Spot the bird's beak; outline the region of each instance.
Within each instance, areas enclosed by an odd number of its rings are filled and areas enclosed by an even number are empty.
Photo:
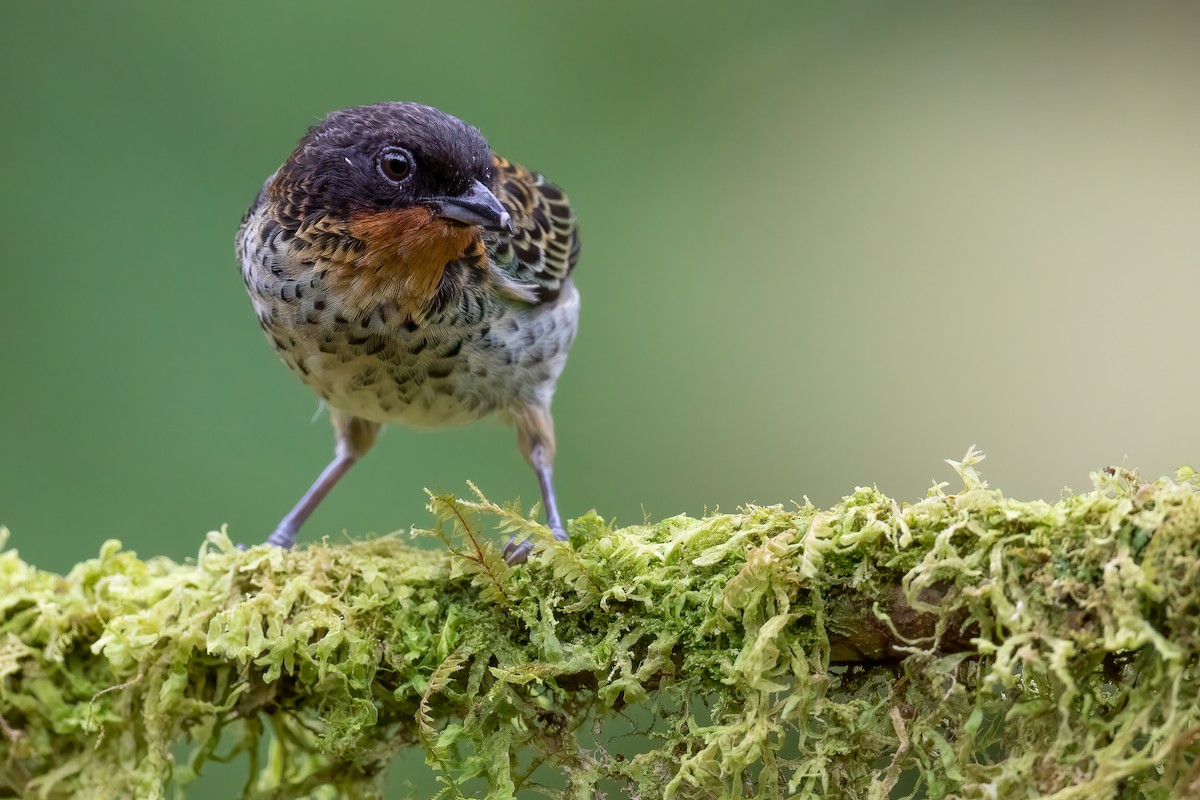
[[[476,179],[464,194],[454,197],[443,197],[432,200],[430,204],[437,215],[443,218],[464,224],[479,226],[487,230],[509,232],[513,232],[513,224],[510,216],[493,193]]]

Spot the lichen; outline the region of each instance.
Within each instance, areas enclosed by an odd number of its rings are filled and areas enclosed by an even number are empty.
[[[858,488],[831,509],[764,507],[617,529],[592,512],[572,522],[570,544],[558,543],[520,508],[432,495],[436,549],[416,548],[397,535],[342,545],[239,551],[224,532],[212,533],[194,561],[142,560],[113,541],[64,576],[37,570],[0,545],[0,796],[117,798],[180,795],[207,763],[243,754],[251,762],[244,797],[379,797],[390,759],[404,748],[420,748],[448,798],[676,798],[1184,798],[1200,796],[1200,486],[1191,469],[1148,484],[1123,469],[1097,472],[1093,490],[1051,503],[1008,499],[981,480],[974,451],[955,465],[964,487],[951,495],[942,484],[918,503],[898,503],[872,488]],[[504,563],[498,546],[511,533],[535,537],[533,555],[519,568]]]

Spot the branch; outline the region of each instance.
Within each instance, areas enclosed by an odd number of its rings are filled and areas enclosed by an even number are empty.
[[[38,571],[9,550],[0,553],[0,797],[158,798],[185,787],[208,761],[247,758],[246,798],[379,796],[391,757],[419,746],[443,786],[438,797],[823,798],[851,797],[1164,798],[1200,796],[1200,486],[1190,470],[1149,484],[1120,469],[1098,473],[1093,491],[1051,503],[1007,499],[980,480],[974,452],[956,466],[965,488],[905,505],[862,487],[830,509],[768,507],[617,529],[591,513],[573,522],[568,546],[513,506],[435,496],[431,503],[445,547],[433,553],[391,537],[334,546],[238,551],[223,532],[211,534],[195,563],[139,558],[113,541],[64,576]],[[536,537],[529,563],[512,569],[497,554],[510,533]]]

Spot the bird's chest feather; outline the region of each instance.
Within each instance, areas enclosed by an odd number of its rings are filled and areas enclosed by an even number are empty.
[[[562,369],[575,328],[575,314],[569,307],[528,309],[511,304],[471,280],[479,270],[468,262],[448,264],[431,304],[420,321],[414,321],[400,301],[361,302],[364,296],[344,291],[345,282],[320,261],[300,265],[267,247],[250,254],[242,268],[263,328],[286,364],[329,404],[364,418],[381,422],[397,421],[417,426],[460,425],[507,408],[552,387]]]

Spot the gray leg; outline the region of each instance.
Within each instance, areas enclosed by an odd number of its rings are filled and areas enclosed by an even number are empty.
[[[552,530],[556,539],[560,541],[566,541],[568,537],[563,527],[557,505],[553,481],[551,460],[546,456],[544,448],[540,445],[535,447],[529,458],[531,464],[537,476],[543,499],[548,527]]]
[[[538,477],[547,523],[557,541],[566,541],[568,537],[558,510],[553,482],[553,472],[552,467],[555,450],[555,442],[553,422],[549,409],[541,407],[528,407],[512,414],[517,427],[519,448]],[[504,548],[505,559],[511,563],[524,563],[533,547],[529,541],[519,542],[513,536]]]
[[[280,522],[273,533],[267,538],[266,543],[286,548],[294,546],[298,530],[337,482],[373,445],[379,430],[379,424],[366,421],[335,410],[331,415],[337,439],[335,457],[316,480],[302,498]]]

